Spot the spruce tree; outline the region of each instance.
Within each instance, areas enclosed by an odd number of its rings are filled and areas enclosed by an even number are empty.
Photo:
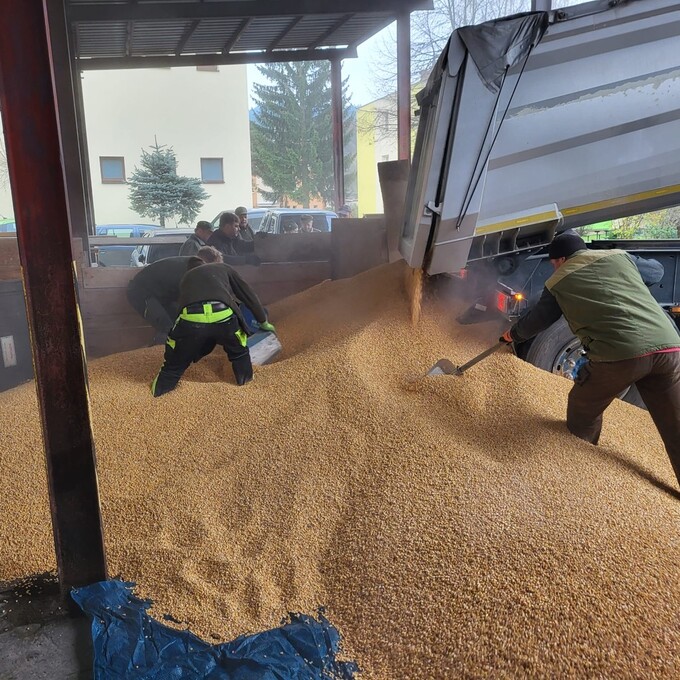
[[[173,149],[155,142],[148,151],[142,149],[140,163],[141,168],[136,167],[128,182],[129,186],[130,207],[141,216],[159,220],[160,226],[165,226],[166,220],[173,219],[178,223],[190,224],[198,214],[205,200],[209,197],[203,188],[199,179],[177,175],[177,160]]]
[[[271,85],[254,84],[255,113],[251,122],[252,170],[271,191],[262,191],[269,201],[278,202],[288,199],[307,207],[313,198],[320,198],[327,204],[332,203],[334,197],[330,71],[330,62],[309,62],[278,63],[258,66],[258,70],[270,81]],[[345,118],[350,117],[349,107],[345,105]],[[343,84],[343,97],[347,90],[346,80]]]

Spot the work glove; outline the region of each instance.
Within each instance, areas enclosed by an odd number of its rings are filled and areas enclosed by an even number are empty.
[[[251,265],[258,266],[262,263],[260,259],[257,255],[253,254],[247,254],[245,257],[246,264]]]
[[[502,342],[506,344],[510,344],[514,342],[514,340],[511,334],[511,330],[509,329],[499,338],[499,342]]]
[[[266,321],[259,324],[259,328],[264,331],[276,333],[276,329],[274,325],[267,321]]]

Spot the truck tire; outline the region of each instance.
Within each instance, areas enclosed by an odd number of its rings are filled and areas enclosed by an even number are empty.
[[[581,354],[581,346],[580,342],[567,325],[566,320],[562,317],[545,331],[536,336],[526,354],[525,361],[545,370],[573,380],[573,365]],[[633,385],[618,398],[639,407],[646,408],[636,387]]]

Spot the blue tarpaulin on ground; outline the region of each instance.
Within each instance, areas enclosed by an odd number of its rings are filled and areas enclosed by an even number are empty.
[[[248,636],[242,636],[228,643],[211,645],[189,632],[172,629],[151,618],[147,612],[151,603],[136,597],[133,592],[134,583],[111,580],[72,590],[72,597],[85,613],[92,617],[92,632],[94,647],[94,680],[101,680],[265,680],[351,680],[358,670],[356,664],[337,660],[339,633],[320,612],[317,619],[308,616],[290,614],[290,620],[278,628]]]

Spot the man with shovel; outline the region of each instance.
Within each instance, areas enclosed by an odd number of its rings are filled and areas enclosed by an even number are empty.
[[[583,240],[572,231],[555,236],[549,247],[549,257],[555,271],[546,283],[539,301],[520,318],[501,339],[508,343],[528,340],[549,327],[563,315],[571,329],[582,343],[588,359],[579,372],[568,398],[567,427],[571,433],[596,445],[601,433],[603,412],[616,397],[632,385],[636,385],[664,443],[673,469],[680,485],[680,336],[675,326],[651,295],[632,259],[623,250],[588,250]]]

